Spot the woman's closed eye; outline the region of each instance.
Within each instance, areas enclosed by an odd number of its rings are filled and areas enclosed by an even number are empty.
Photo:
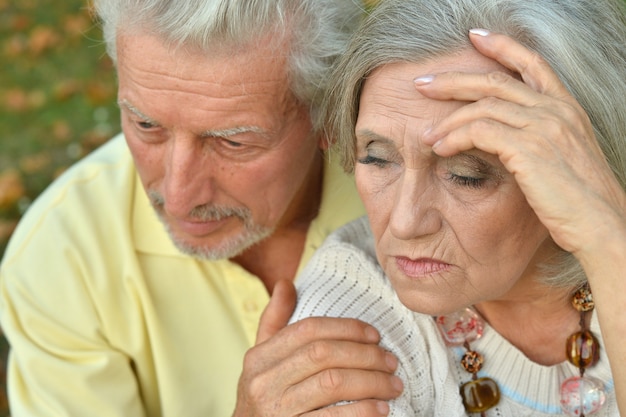
[[[456,185],[463,187],[478,189],[482,188],[491,183],[499,183],[502,177],[500,171],[489,163],[482,159],[474,155],[468,154],[460,154],[446,159],[445,160],[446,179]]]
[[[386,165],[390,162],[386,160],[375,156],[370,155],[366,155],[366,156],[358,159],[357,162],[361,164],[368,165],[374,165],[381,168],[386,166]]]
[[[465,187],[474,188],[478,189],[483,187],[488,179],[484,178],[463,176],[457,175],[453,173],[449,173],[448,180],[458,185]]]
[[[374,140],[367,143],[367,145],[358,153],[366,155],[357,158],[357,163],[365,165],[372,165],[379,168],[384,168],[390,165],[390,164],[401,165],[403,160],[402,157],[395,148],[390,141],[378,141]]]

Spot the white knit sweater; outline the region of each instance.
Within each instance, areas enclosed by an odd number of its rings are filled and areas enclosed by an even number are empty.
[[[381,345],[395,354],[399,360],[399,367],[396,373],[404,382],[405,388],[402,396],[390,403],[392,416],[438,416],[445,417],[466,416],[459,392],[459,385],[471,379],[471,375],[462,368],[459,362],[464,348],[446,348],[431,316],[410,311],[400,302],[376,261],[372,236],[366,218],[361,218],[340,229],[331,235],[317,252],[297,280],[298,302],[292,321],[312,316],[325,316],[358,318],[375,326],[382,333]],[[472,348],[484,355],[485,363],[478,376],[489,376],[498,383],[502,397],[498,405],[487,412],[487,416],[550,416],[563,415],[559,403],[559,386],[564,379],[578,374],[578,369],[566,362],[553,366],[543,366],[532,362],[487,324],[482,338],[472,343]],[[587,370],[586,375],[595,377],[604,382],[607,392],[607,401],[596,416],[619,417],[614,389],[607,356],[601,351],[599,363]],[[595,314],[590,328],[602,343],[600,329]]]

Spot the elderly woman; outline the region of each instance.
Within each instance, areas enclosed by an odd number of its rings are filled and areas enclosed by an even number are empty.
[[[452,417],[468,414],[494,416],[611,416],[626,415],[626,135],[626,20],[621,0],[382,0],[353,40],[352,46],[335,73],[334,88],[328,100],[330,133],[348,171],[352,171],[369,217],[350,224],[330,237],[298,279],[299,302],[293,320],[322,315],[360,318],[375,325],[381,331],[383,345],[399,357],[398,375],[404,382],[404,394],[390,404],[392,415]]]

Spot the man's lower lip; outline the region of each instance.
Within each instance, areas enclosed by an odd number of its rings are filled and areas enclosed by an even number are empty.
[[[218,221],[196,222],[193,222],[178,220],[175,221],[175,228],[180,230],[186,234],[193,236],[199,237],[208,235],[214,232],[223,226],[227,219],[223,219]]]

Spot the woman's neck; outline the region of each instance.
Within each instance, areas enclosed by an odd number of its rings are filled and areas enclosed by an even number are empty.
[[[478,313],[483,316],[486,322],[513,345],[521,351],[531,360],[539,364],[548,366],[557,364],[566,360],[565,351],[565,340],[573,333],[579,330],[580,313],[575,310],[571,303],[571,289],[544,288],[540,292],[511,300],[488,301],[480,303],[474,306]]]

